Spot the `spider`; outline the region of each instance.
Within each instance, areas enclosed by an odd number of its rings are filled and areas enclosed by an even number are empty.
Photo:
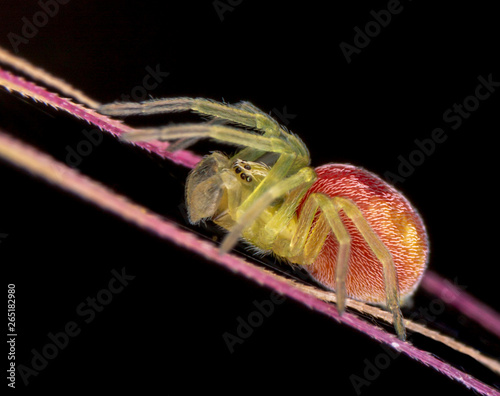
[[[365,302],[384,306],[393,313],[395,331],[400,339],[405,339],[406,333],[400,306],[415,292],[427,265],[428,243],[425,227],[419,214],[402,194],[373,173],[351,165],[333,163],[314,168],[310,167],[310,157],[308,149],[300,138],[283,127],[269,115],[248,102],[242,102],[232,105],[201,98],[179,97],[133,103],[114,103],[103,105],[98,111],[113,116],[145,115],[184,111],[193,111],[209,118],[209,122],[180,124],[163,127],[138,129],[125,135],[127,141],[178,140],[184,145],[194,139],[211,138],[223,143],[245,147],[232,156],[216,151],[204,157],[190,173],[187,179],[185,193],[189,221],[194,224],[209,220],[229,231],[219,248],[224,253],[232,249],[240,237],[263,253],[271,253],[291,263],[304,266],[319,283],[336,292],[338,312],[343,313],[347,297]]]

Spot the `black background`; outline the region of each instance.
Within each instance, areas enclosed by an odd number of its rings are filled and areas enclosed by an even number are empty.
[[[214,5],[229,2],[71,1],[60,8],[28,43],[18,44],[18,55],[60,77],[102,103],[117,100],[141,85],[148,66],[171,74],[150,93],[153,97],[199,96],[231,102],[248,100],[267,112],[284,110],[296,116],[286,125],[301,137],[310,149],[314,167],[327,162],[348,162],[382,175],[389,170],[397,174],[401,156],[408,159],[417,139],[428,139],[435,128],[442,128],[448,137],[398,187],[420,211],[430,232],[432,270],[462,285],[466,290],[499,311],[496,176],[499,88],[455,130],[442,119],[445,111],[474,93],[480,76],[498,81],[498,13],[484,5],[401,1],[402,10],[348,63],[340,48],[341,41],[352,45],[356,27],[362,28],[374,18],[369,11],[387,9],[386,1],[335,4],[250,1],[235,2],[221,15]],[[26,387],[17,375],[17,391],[151,391],[156,389],[168,395],[213,391],[224,394],[297,390],[328,394],[356,395],[349,376],[362,375],[367,361],[373,362],[383,351],[378,343],[295,302],[287,300],[231,354],[221,336],[226,332],[236,334],[237,319],[256,311],[252,301],[269,300],[271,291],[176,247],[2,162],[0,166],[0,223],[2,264],[8,271],[6,282],[17,284],[17,363],[30,365],[33,347],[39,351],[49,342],[46,334],[60,332],[69,321],[77,322],[81,331]],[[182,225],[183,184],[188,170],[106,137],[77,166],[81,172]],[[1,91],[0,128],[65,162],[67,145],[75,149],[92,127],[71,117]],[[402,355],[360,392],[364,394],[439,393],[470,394],[463,386]],[[450,309],[436,318],[433,326],[499,358],[498,340]],[[86,325],[75,307],[108,286],[112,269],[123,269],[136,278]],[[30,20],[41,9],[37,1],[3,1],[0,13],[0,45],[13,52],[8,33],[22,34],[23,16]],[[477,363],[417,335],[412,341],[489,384],[500,386],[500,379]],[[180,115],[129,121],[143,124],[191,121],[196,117]],[[419,290],[412,313],[430,305],[432,298]],[[215,146],[201,144],[193,149],[202,154]],[[189,227],[211,238],[213,231]]]

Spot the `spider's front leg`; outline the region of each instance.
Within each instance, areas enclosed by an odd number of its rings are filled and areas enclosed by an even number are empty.
[[[157,99],[140,102],[116,102],[103,105],[97,110],[103,114],[122,117],[134,115],[142,116],[187,111],[192,111],[210,117],[215,121],[227,121],[247,127],[263,131],[267,137],[280,137],[280,125],[271,117],[270,117],[248,102],[241,102],[235,105],[226,104],[202,98],[175,97],[173,98]],[[253,161],[263,154],[263,151],[252,148],[246,148],[239,154],[239,158]],[[183,138],[182,141],[174,143],[170,151],[181,149],[191,144],[196,139]]]
[[[244,143],[247,147],[265,152],[277,153],[279,157],[266,176],[245,200],[240,204],[235,217],[236,223],[230,230],[221,247],[221,252],[226,252],[236,245],[238,239],[245,228],[252,224],[254,220],[258,218],[262,211],[274,201],[304,182],[314,177],[309,172],[310,168],[301,166],[305,162],[309,163],[309,158],[300,157],[290,146],[289,142],[280,138],[264,136],[242,130],[221,125],[203,124],[183,124],[168,127],[137,130],[126,135],[126,139],[134,141],[157,140],[166,140],[189,137],[209,137],[220,141],[237,145]],[[293,172],[295,168],[301,168],[297,171]]]
[[[215,121],[224,122],[229,122],[249,128],[264,132],[263,137],[268,138],[283,138],[287,140],[289,136],[273,118],[250,103],[245,101],[232,105],[202,98],[177,97],[137,102],[118,102],[102,105],[98,110],[103,114],[122,117],[133,115],[147,116],[147,115],[186,111],[192,111],[210,117]],[[238,158],[252,161],[256,160],[269,150],[248,146],[238,153]],[[301,156],[308,157],[308,152],[300,140],[292,139],[293,149]],[[153,134],[151,129],[148,133],[143,132],[132,132],[126,139],[131,140],[139,140],[141,133],[145,136]],[[241,145],[244,141],[240,140],[236,143]],[[163,135],[164,139],[167,133],[164,129]]]
[[[277,157],[266,177],[257,185],[250,195],[243,200],[238,208],[235,218],[237,222],[231,229],[222,246],[222,251],[227,251],[234,246],[243,229],[252,224],[272,201],[286,193],[303,179],[303,168],[309,164],[309,152],[301,140],[297,137],[284,131],[274,119],[247,102],[243,102],[235,106],[198,98],[174,98],[138,103],[117,103],[101,106],[100,112],[113,115],[151,114],[165,112],[192,110],[202,114],[211,116],[215,121],[201,124],[183,124],[165,127],[136,129],[122,138],[129,141],[168,140],[199,138],[211,138],[230,145],[247,146],[230,160],[236,159],[254,160],[266,153],[274,153]],[[246,127],[263,131],[264,134],[225,125],[225,122],[235,123]],[[285,185],[279,183],[286,179]]]
[[[116,102],[103,105],[98,109],[100,113],[108,115],[121,117],[135,115],[147,116],[148,115],[187,111],[193,111],[205,115],[223,120],[230,121],[247,127],[270,132],[275,136],[279,136],[280,132],[279,124],[273,119],[248,102],[241,102],[236,105],[232,105],[202,98],[175,97],[173,98],[157,99],[140,102]]]
[[[387,308],[393,313],[394,326],[397,334],[403,341],[406,337],[402,314],[400,309],[398,281],[395,266],[390,252],[370,226],[360,210],[353,202],[348,199],[340,197],[330,197],[321,193],[311,193],[304,203],[298,220],[295,233],[289,245],[280,254],[299,264],[312,264],[323,246],[330,231],[338,242],[338,250],[335,262],[335,280],[338,310],[341,314],[345,308],[346,292],[346,281],[351,253],[351,238],[340,216],[341,211],[352,221],[382,266]]]

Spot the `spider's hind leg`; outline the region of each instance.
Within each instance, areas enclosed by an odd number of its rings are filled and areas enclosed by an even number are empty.
[[[368,223],[360,209],[351,200],[341,197],[335,197],[331,199],[345,214],[354,224],[378,260],[382,265],[386,302],[387,308],[392,312],[395,330],[400,339],[406,340],[406,333],[403,318],[400,307],[399,286],[395,265],[391,253]]]
[[[289,244],[282,253],[293,262],[304,265],[312,264],[320,252],[328,235],[332,232],[338,242],[339,246],[336,262],[335,276],[337,303],[337,307],[340,314],[345,310],[346,290],[345,284],[347,275],[350,255],[351,238],[340,217],[339,212],[339,208],[335,201],[329,197],[321,193],[311,193],[303,204],[294,234]]]
[[[386,301],[386,305],[393,315],[394,327],[399,338],[404,340],[406,338],[404,322],[400,308],[399,291],[396,269],[390,252],[373,230],[358,207],[351,200],[340,197],[329,197],[320,193],[312,193],[303,204],[294,235],[287,250],[282,254],[299,264],[307,265],[313,263],[320,251],[327,236],[331,232],[338,242],[339,246],[336,260],[335,279],[338,311],[342,313],[345,307],[346,293],[346,280],[350,258],[351,238],[340,216],[341,211],[352,221],[376,257],[382,263]],[[321,210],[318,216],[317,210]]]

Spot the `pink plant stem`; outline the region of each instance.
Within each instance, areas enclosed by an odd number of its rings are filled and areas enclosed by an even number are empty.
[[[133,130],[132,128],[119,121],[100,114],[94,110],[75,103],[68,99],[62,98],[56,94],[48,91],[44,88],[0,68],[0,86],[5,86],[8,90],[12,90],[53,107],[65,111],[94,125],[101,129],[106,131],[117,137]],[[151,152],[153,152],[178,164],[191,168],[200,160],[199,156],[189,151],[182,150],[172,153],[165,151],[169,144],[168,142],[138,142],[133,143]]]
[[[474,390],[483,395],[500,396],[500,392],[469,375],[438,359],[429,353],[418,349],[409,343],[403,342],[380,328],[362,320],[353,314],[347,313],[340,317],[335,306],[318,299],[298,289],[272,273],[256,266],[231,254],[221,255],[214,245],[198,238],[192,233],[182,230],[172,223],[119,195],[100,184],[48,156],[34,148],[19,141],[0,131],[0,157],[23,169],[112,213],[132,223],[180,246],[188,249],[230,270],[241,274],[257,282],[289,297],[340,322],[350,326],[430,367]]]
[[[73,103],[69,100],[63,98],[0,68],[0,85],[5,85],[8,89],[15,90],[21,94],[68,112],[75,116],[79,117],[118,137],[132,129],[117,120],[111,119],[83,106]],[[476,299],[449,283],[451,282],[428,270],[423,278],[422,287],[429,293],[442,299],[460,312],[476,322],[500,338],[500,314]],[[53,86],[59,87],[61,91],[78,98],[84,98],[88,105],[96,107],[99,103],[88,98],[80,92],[70,87],[63,81],[52,76],[40,69],[0,48],[0,59],[5,63],[17,69],[22,70]],[[181,165],[192,168],[198,163],[200,157],[190,151],[182,150],[172,153],[164,152],[169,143],[163,142],[137,143],[137,145]]]
[[[434,272],[428,271],[422,281],[421,287],[429,293],[436,296],[449,305],[453,307],[462,314],[473,320],[500,338],[500,315],[491,308],[451,283]]]
[[[221,255],[213,245],[199,239],[192,234],[181,230],[174,225],[154,214],[147,213],[145,209],[108,190],[104,187],[31,147],[27,146],[0,132],[0,156],[50,182],[120,216],[124,219],[133,223],[232,270],[240,273],[263,285],[267,286],[364,333],[379,341],[383,342],[417,360],[485,395],[500,395],[498,391],[486,385],[469,375],[437,359],[428,353],[400,340],[377,327],[363,321],[354,315],[347,313],[340,318],[335,307],[301,291],[266,271],[232,255]],[[0,84],[11,90],[83,119],[116,137],[133,130],[121,122],[102,115],[93,110],[72,102],[0,68]],[[422,284],[427,291],[441,298],[472,319],[476,321],[497,335],[500,333],[500,318],[499,314],[432,272],[427,272]],[[191,152],[182,150],[175,153],[166,152],[167,142],[136,143],[136,144],[176,163],[192,169],[201,158]],[[60,80],[54,79],[54,83],[60,85]],[[92,101],[95,108],[99,103]],[[47,78],[42,74],[42,81]]]
[[[119,136],[132,130],[131,128],[121,122],[102,115],[81,105],[72,103],[69,99],[62,98],[33,83],[0,68],[0,85],[4,85],[8,89],[16,91],[33,99],[67,112],[84,120],[115,136]],[[460,312],[495,334],[500,337],[500,314],[466,293],[453,286],[447,281],[431,271],[426,271],[421,286],[431,294],[441,298]],[[168,146],[167,142],[155,142],[140,142],[134,143],[139,146],[162,157],[189,168],[193,168],[200,160],[199,156],[187,150],[181,150],[174,153],[164,151]]]

